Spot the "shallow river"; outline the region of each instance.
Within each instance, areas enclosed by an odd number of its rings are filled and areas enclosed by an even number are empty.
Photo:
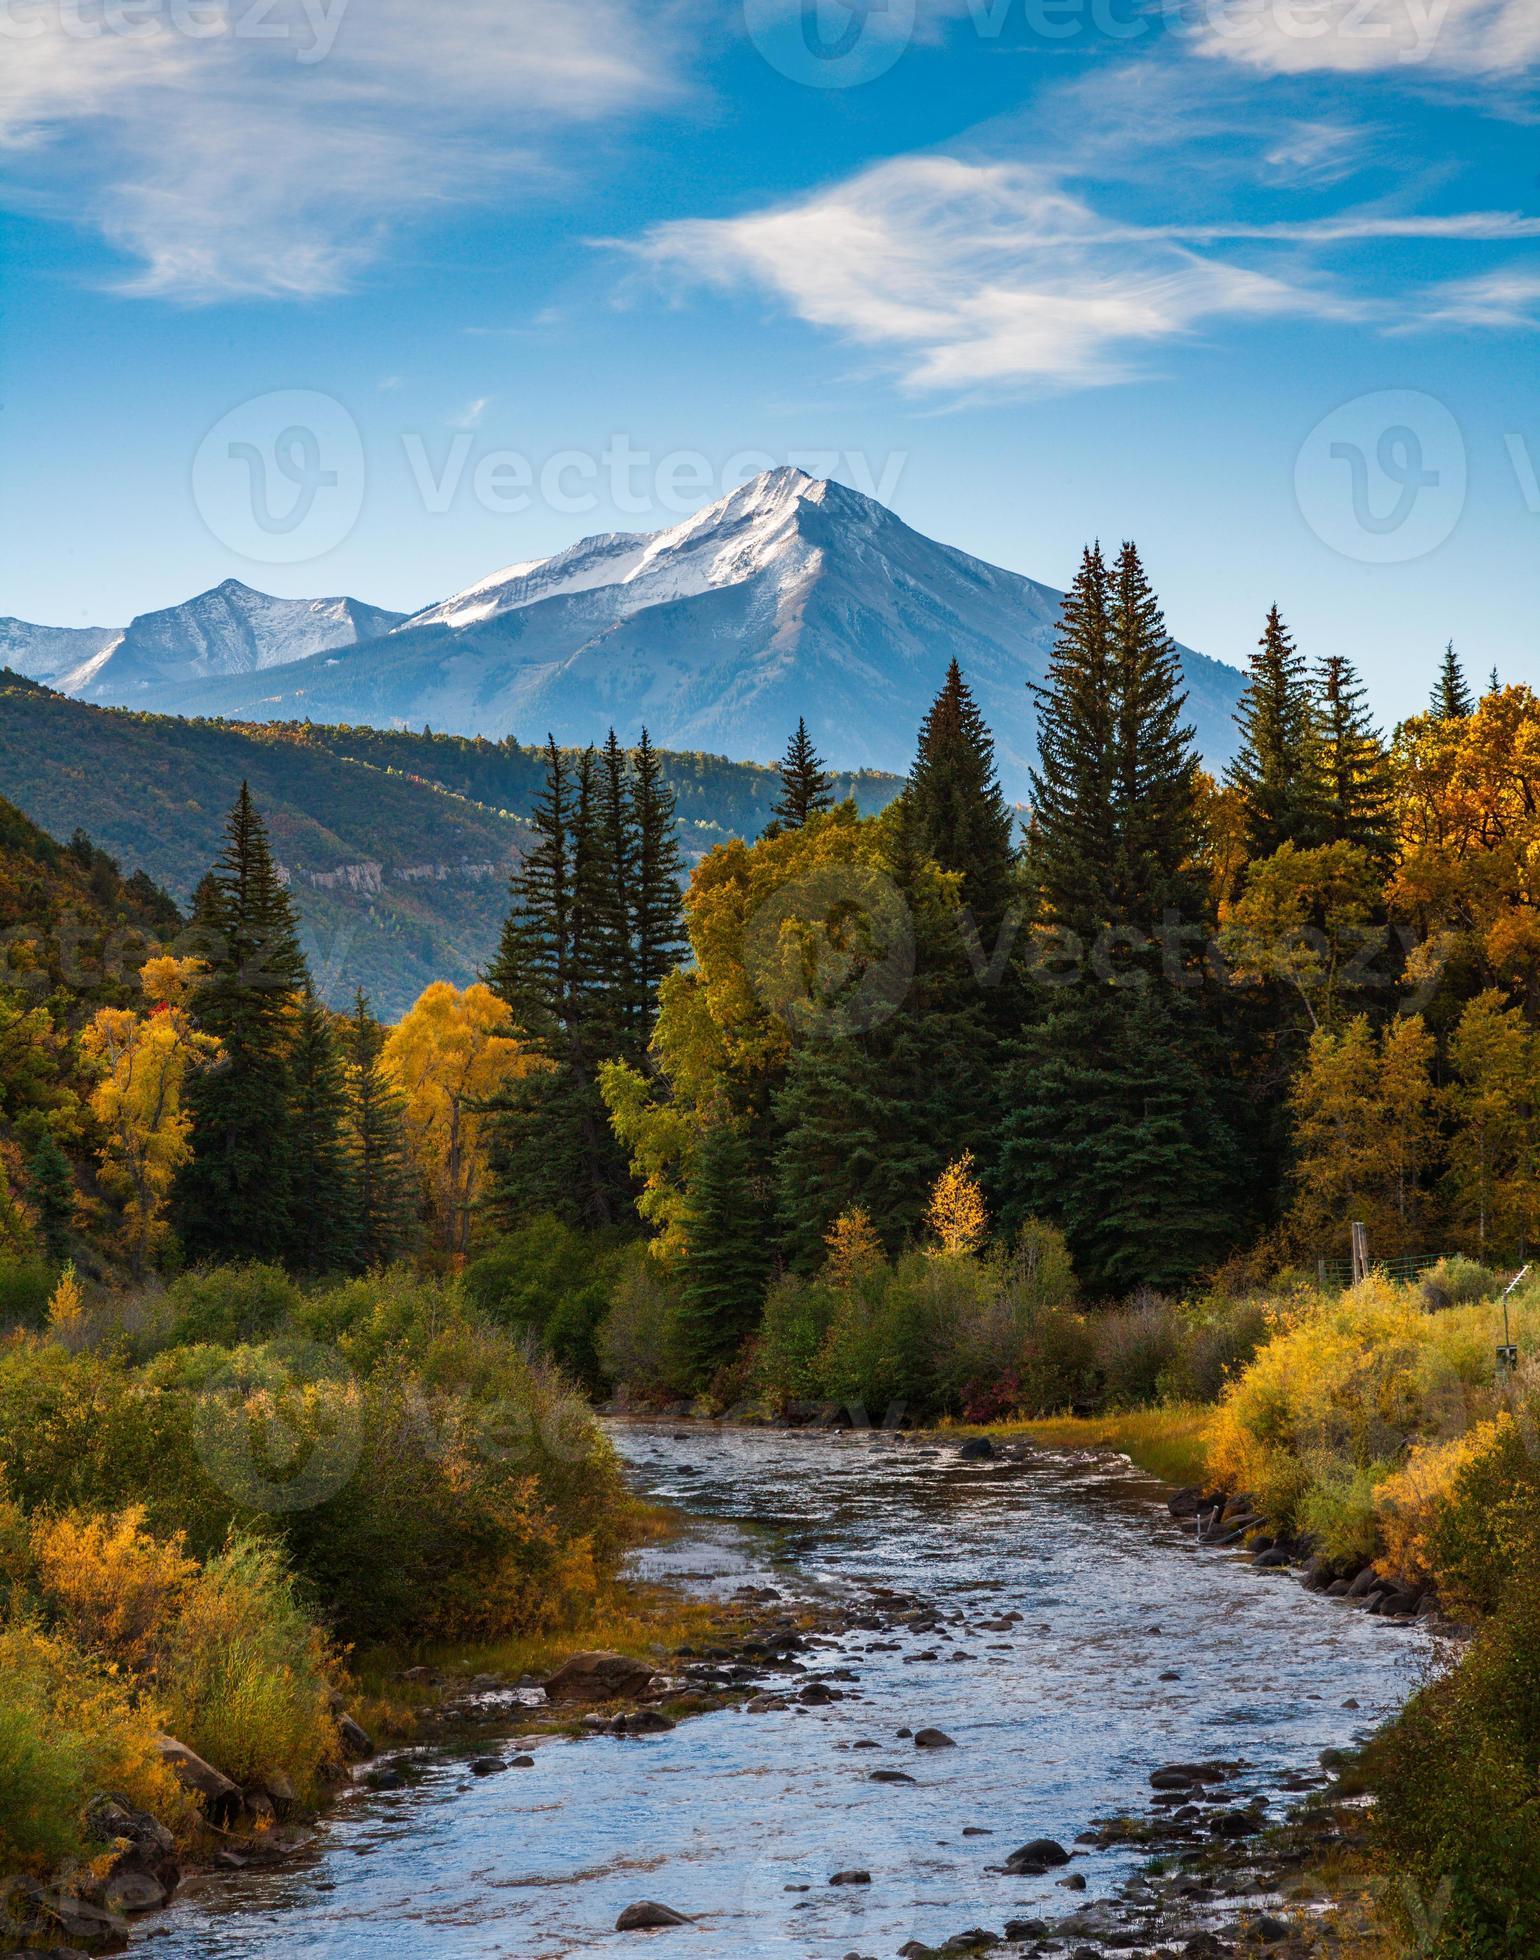
[[[713,1591],[772,1584],[792,1600],[812,1592],[865,1598],[874,1584],[914,1593],[967,1623],[927,1634],[854,1632],[803,1657],[810,1673],[848,1666],[860,1677],[830,1706],[707,1714],[657,1738],[533,1742],[536,1768],[473,1780],[453,1753],[429,1752],[425,1780],[404,1792],[352,1795],[322,1826],[313,1855],[276,1872],[194,1881],[170,1914],[141,1930],[155,1956],[326,1955],[339,1960],[498,1955],[537,1960],[581,1952],[695,1960],[845,1960],[1028,1914],[1061,1915],[1074,1902],[1054,1881],[988,1870],[1037,1835],[1070,1843],[1094,1818],[1144,1808],[1151,1769],[1171,1760],[1231,1757],[1249,1764],[1244,1788],[1286,1802],[1276,1784],[1394,1711],[1430,1665],[1428,1638],[1324,1600],[1231,1554],[1201,1551],[1167,1516],[1157,1487],[1116,1458],[1044,1454],[1027,1463],[970,1464],[887,1437],[636,1427],[615,1430],[637,1485],[702,1519],[700,1534],[649,1558],[646,1568]],[[612,1932],[619,1911],[646,1898],[693,1916],[691,1927],[648,1936]],[[1136,1868],[1137,1853],[1089,1850],[1075,1859],[1094,1899]],[[895,1732],[933,1724],[958,1748],[923,1754]],[[829,1888],[831,1874],[856,1866],[872,1874],[869,1888]],[[873,1767],[907,1771],[914,1786],[869,1782]],[[1025,1618],[1005,1633],[978,1629],[1015,1611]]]

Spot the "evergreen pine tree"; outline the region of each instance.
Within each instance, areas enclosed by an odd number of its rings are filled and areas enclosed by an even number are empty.
[[[814,747],[804,718],[800,719],[779,766],[780,793],[767,834],[802,827],[812,816],[833,808],[832,781]]]
[[[1446,720],[1467,718],[1475,706],[1452,640],[1447,644],[1431,700],[1431,711],[1437,718]]]
[[[921,724],[917,756],[904,792],[903,817],[910,849],[919,857],[933,860],[943,869],[961,874],[962,901],[987,958],[993,952],[1014,891],[1014,818],[998,782],[992,736],[955,659],[950,662],[943,686]]]
[[[1388,753],[1367,709],[1365,690],[1352,664],[1343,656],[1333,654],[1322,663],[1317,679],[1320,702],[1320,765],[1325,841],[1350,843],[1361,848],[1383,866],[1388,866],[1392,848],[1392,785]]]
[[[1497,668],[1493,665],[1489,675],[1488,693],[1494,695],[1501,691],[1501,685]]]
[[[662,980],[680,964],[686,948],[681,889],[682,864],[677,835],[674,794],[663,779],[658,758],[644,727],[633,760],[633,821],[637,847],[634,913],[636,985],[643,1004],[643,1046],[650,1037],[657,1010],[657,993]]]
[[[1258,652],[1252,656],[1250,678],[1236,716],[1242,740],[1227,773],[1227,782],[1239,793],[1244,807],[1249,855],[1266,858],[1286,842],[1307,849],[1320,841],[1319,743],[1314,702],[1306,667],[1275,605],[1270,611]]]
[[[597,870],[591,957],[596,986],[609,1004],[611,1034],[605,1053],[637,1063],[643,1058],[645,1009],[636,972],[634,916],[637,878],[638,844],[628,759],[611,728],[600,763]]]
[[[627,932],[628,922],[640,919],[647,850],[639,813],[628,824],[622,791],[612,788],[617,744],[602,766],[590,750],[571,765],[551,739],[547,740],[545,785],[531,818],[537,839],[511,880],[512,903],[488,982],[509,1007],[515,1034],[549,1065],[517,1081],[497,1104],[493,1143],[494,1203],[508,1222],[549,1211],[580,1227],[613,1225],[624,1213],[630,1190],[625,1159],[609,1123],[598,1086],[599,1063],[639,1046],[639,958]],[[632,837],[618,862],[610,846],[617,826]],[[619,881],[632,864],[635,891],[629,900]],[[612,794],[622,794],[618,813],[609,807]]]
[[[26,1157],[27,1195],[38,1219],[38,1230],[48,1259],[60,1264],[68,1257],[78,1196],[73,1173],[52,1129],[41,1123]]]
[[[291,1062],[293,1093],[289,1264],[297,1270],[317,1272],[347,1268],[358,1262],[358,1198],[345,1133],[349,1112],[343,1062],[330,1014],[307,982],[296,1017]]]
[[[199,1031],[217,1038],[223,1050],[219,1064],[192,1076],[186,1106],[191,1119],[191,1155],[178,1180],[174,1212],[184,1247],[191,1259],[282,1258],[293,1242],[290,1212],[293,1150],[290,1058],[296,997],[308,979],[292,910],[272,858],[264,826],[245,783],[228,823],[226,846],[214,869],[199,887],[193,918],[196,943],[209,973],[192,997],[191,1018]]]
[[[1154,932],[1168,912],[1189,914],[1197,891],[1188,868],[1197,838],[1195,731],[1182,720],[1186,701],[1177,651],[1134,545],[1126,542],[1111,576],[1110,638],[1114,760],[1111,807],[1116,845],[1110,894],[1112,919]]]
[[[1086,548],[1076,579],[1065,599],[1045,686],[1032,686],[1037,705],[1039,762],[1032,772],[1032,813],[1027,853],[1031,884],[1037,889],[1044,921],[1079,934],[1089,943],[1111,917],[1113,906],[1111,878],[1118,854],[1113,805],[1115,785],[1112,594],[1100,545]]]
[[[380,1064],[386,1034],[372,1012],[366,995],[359,989],[343,1035],[345,1125],[343,1133],[352,1186],[353,1258],[359,1269],[372,1270],[401,1255],[414,1238],[416,1222],[406,1153],[404,1099]]]
[[[688,1244],[679,1327],[681,1341],[698,1384],[705,1385],[717,1367],[737,1354],[757,1323],[769,1274],[765,1226],[746,1139],[735,1124],[725,1118],[711,1123],[698,1143],[690,1173],[686,1219]]]

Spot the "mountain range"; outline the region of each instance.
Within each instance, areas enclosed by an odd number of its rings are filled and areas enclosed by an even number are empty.
[[[613,724],[627,743],[646,725],[658,746],[772,762],[800,715],[835,766],[905,772],[912,758],[916,731],[952,657],[957,657],[996,736],[1002,783],[1014,801],[1027,800],[1036,722],[1029,685],[1044,681],[1062,598],[1057,590],[923,537],[869,496],[785,467],[762,474],[669,530],[589,537],[550,558],[515,565],[406,618],[354,599],[278,600],[231,581],[180,606],[138,618],[125,630],[56,629],[0,620],[0,660],[77,698],[175,715],[433,729],[465,735],[586,745]],[[1189,717],[1210,766],[1229,758],[1243,677],[1235,668],[1182,648]]]

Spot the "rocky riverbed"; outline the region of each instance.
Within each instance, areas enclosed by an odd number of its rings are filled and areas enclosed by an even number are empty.
[[[140,1930],[163,1955],[518,1956],[675,1952],[721,1960],[868,1960],[993,1950],[1084,1960],[1128,1953],[1310,1952],[1317,1940],[1299,1877],[1336,1824],[1320,1807],[1278,1823],[1328,1790],[1332,1757],[1392,1712],[1438,1655],[1431,1623],[1315,1596],[1241,1547],[1202,1546],[1162,1489],[1117,1458],[1017,1449],[986,1454],[937,1439],[623,1424],[615,1432],[639,1490],[687,1512],[693,1528],[640,1560],[640,1571],[722,1601],[724,1631],[708,1651],[680,1654],[663,1675],[588,1661],[551,1697],[539,1683],[470,1682],[421,1744],[364,1768],[350,1797],[289,1863],[194,1881],[172,1912]],[[568,1732],[542,1735],[555,1700]]]

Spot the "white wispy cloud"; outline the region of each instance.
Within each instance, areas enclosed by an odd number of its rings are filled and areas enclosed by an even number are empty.
[[[552,135],[661,99],[671,90],[669,15],[643,12],[642,0],[462,0],[436,9],[401,0],[225,0],[222,13],[195,10],[213,31],[178,32],[170,9],[136,17],[146,32],[81,34],[77,14],[41,7],[0,51],[0,146],[12,151],[13,179],[32,200],[67,216],[85,211],[141,268],[125,282],[128,291],[197,300],[239,295],[308,296],[343,290],[376,257],[395,228],[437,205],[550,174]]]
[[[1228,317],[1275,315],[1374,319],[1379,302],[1340,288],[1300,249],[1341,247],[1372,240],[1504,240],[1540,236],[1540,221],[1513,213],[1483,212],[1427,217],[1361,211],[1306,222],[1137,225],[1109,220],[1039,166],[927,154],[894,159],[794,202],[736,218],[676,221],[653,228],[633,249],[653,265],[720,287],[748,285],[772,294],[803,320],[885,353],[914,390],[961,390],[1012,384],[1090,385],[1125,378],[1140,352]],[[1245,247],[1276,247],[1283,270],[1257,264]]]
[[[1540,63],[1540,9],[1535,0],[1259,0],[1173,0],[1178,26],[1199,54],[1271,73],[1415,71],[1420,68],[1498,81],[1522,75]]]
[[[449,420],[449,426],[457,430],[470,431],[479,427],[494,399],[488,395],[473,400]]]
[[[1426,293],[1416,311],[1398,326],[1403,332],[1439,327],[1459,327],[1477,329],[1540,329],[1540,269],[1511,267],[1469,279],[1445,282]]]

